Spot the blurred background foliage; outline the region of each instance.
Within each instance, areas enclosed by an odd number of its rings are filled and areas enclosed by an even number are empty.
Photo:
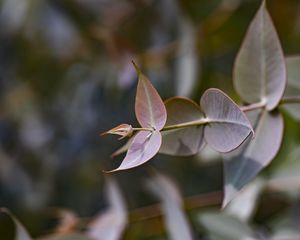
[[[137,124],[134,114],[134,101],[137,77],[130,60],[135,60],[157,88],[163,99],[176,95],[188,96],[197,101],[205,90],[210,87],[220,88],[240,103],[232,86],[232,71],[234,59],[250,22],[262,1],[255,0],[63,0],[0,0],[0,200],[0,205],[9,209],[23,222],[33,237],[49,233],[55,225],[51,208],[71,209],[83,218],[89,218],[105,210],[108,203],[105,199],[103,170],[112,169],[119,165],[122,158],[110,159],[110,154],[123,144],[112,137],[100,138],[98,134],[123,122]],[[199,207],[213,207],[220,208],[223,183],[222,164],[218,156],[208,150],[194,157],[177,158],[159,155],[143,166],[132,170],[113,174],[122,191],[130,214],[129,225],[125,233],[125,239],[167,239],[162,221],[157,216],[147,219],[147,208],[142,208],[158,202],[145,188],[145,182],[149,179],[154,168],[174,179],[186,201],[195,235],[201,239],[204,230],[196,219]],[[267,3],[286,55],[300,54],[300,0],[272,0]],[[267,190],[260,198],[252,223],[264,232],[273,230],[274,222],[299,208],[299,185],[284,194]],[[300,129],[297,122],[285,115],[286,131],[281,153],[262,174],[266,178],[277,174],[289,159],[289,155],[299,144]],[[295,177],[300,169],[300,165],[295,164]],[[1,234],[9,234],[6,227]],[[288,180],[295,183],[296,179]]]

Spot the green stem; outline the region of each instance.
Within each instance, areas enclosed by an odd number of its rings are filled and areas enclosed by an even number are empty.
[[[177,124],[166,126],[160,131],[164,131],[176,129],[190,127],[197,126],[206,124],[210,121],[208,119],[204,118],[202,119],[198,119],[200,120],[193,121]]]
[[[287,104],[295,104],[300,103],[300,96],[293,96],[291,97],[285,97],[281,99],[279,103],[280,105]],[[245,106],[241,106],[240,109],[245,112],[250,111],[261,108],[265,107],[265,103],[263,102],[257,102],[259,103],[255,103]]]
[[[300,103],[300,96],[293,96],[291,97],[285,97],[281,99],[280,104],[291,104]]]
[[[257,102],[259,103],[255,103],[245,106],[241,106],[240,109],[244,112],[250,111],[261,108],[265,107],[265,102]]]
[[[148,131],[152,132],[155,130],[152,128],[132,128],[133,131]]]

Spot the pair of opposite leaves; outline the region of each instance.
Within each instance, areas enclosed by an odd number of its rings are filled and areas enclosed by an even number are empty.
[[[246,116],[234,102],[224,93],[218,89],[208,89],[203,95],[200,102],[201,107],[191,100],[184,98],[175,97],[168,100],[164,103],[156,90],[147,78],[142,74],[140,70],[136,67],[139,77],[136,96],[135,109],[136,117],[142,128],[133,138],[129,145],[126,156],[118,168],[109,172],[129,169],[136,167],[146,162],[159,152],[167,154],[183,156],[195,154],[204,146],[205,142],[219,152],[229,152],[236,148],[253,132],[252,127]],[[116,133],[121,130],[121,136],[132,135],[132,130],[130,125],[123,124],[107,132],[108,133]],[[126,125],[128,132],[124,134],[124,126],[126,131]]]

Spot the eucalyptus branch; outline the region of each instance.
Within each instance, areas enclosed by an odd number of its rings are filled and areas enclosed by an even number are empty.
[[[165,126],[161,131],[164,131],[177,129],[191,127],[208,124],[207,123],[210,121],[206,118],[205,118],[194,121],[193,121],[177,124]],[[263,101],[260,102],[251,104],[250,105],[242,106],[239,108],[244,112],[252,111],[254,110],[264,108],[266,105],[267,104]],[[294,96],[292,97],[286,97],[282,98],[279,104],[281,105],[284,104],[293,104],[300,103],[300,96]],[[152,128],[133,128],[133,131],[148,131],[152,132],[155,130]]]

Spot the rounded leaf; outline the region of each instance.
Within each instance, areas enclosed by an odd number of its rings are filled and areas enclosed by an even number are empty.
[[[159,151],[161,153],[172,155],[180,156],[184,156],[193,155],[199,152],[205,144],[204,137],[204,127],[201,125],[197,126],[184,128],[165,131],[162,132],[162,145]],[[187,98],[175,97],[169,99],[165,101],[165,105],[167,110],[167,119],[166,126],[184,123],[198,120],[205,117],[201,111],[199,106],[194,102]]]
[[[239,146],[246,138],[251,132],[253,133],[252,127],[246,116],[234,102],[224,93],[221,90],[212,88],[207,90],[203,95],[201,99],[201,107],[206,116],[208,123],[205,127],[204,132],[206,142],[215,150],[221,152],[227,152],[231,151]]]

